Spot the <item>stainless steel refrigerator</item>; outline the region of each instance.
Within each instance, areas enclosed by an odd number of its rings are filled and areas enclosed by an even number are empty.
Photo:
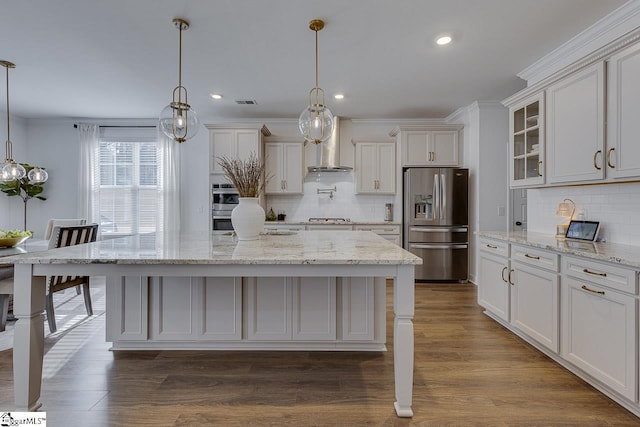
[[[403,236],[404,248],[423,259],[423,265],[416,266],[415,277],[417,281],[454,281],[467,282],[468,275],[468,169],[458,168],[409,168],[404,171],[403,197],[404,201]]]

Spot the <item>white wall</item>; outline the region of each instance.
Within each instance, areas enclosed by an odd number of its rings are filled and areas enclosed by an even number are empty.
[[[582,212],[584,219],[600,221],[601,225],[600,237],[609,242],[638,246],[640,241],[640,223],[637,216],[640,211],[640,183],[607,184],[584,186],[532,189],[528,189],[528,230],[549,234],[555,234],[555,224],[566,222],[566,219],[554,215],[559,204],[565,198],[569,198],[575,202],[576,206],[575,220]]]
[[[23,203],[21,198],[16,196],[9,197],[5,194],[0,192],[0,228],[11,229],[23,229]],[[20,118],[11,117],[11,135],[13,155],[13,159],[20,163],[33,163],[27,154],[27,121]],[[6,111],[0,116],[0,140],[3,142],[0,148],[1,163],[4,163],[5,155],[5,145],[7,128]]]
[[[273,208],[274,212],[285,211],[288,220],[306,220],[311,217],[336,217],[360,220],[384,221],[385,203],[394,203],[394,220],[401,221],[402,211],[401,201],[402,183],[396,182],[397,195],[355,195],[355,177],[353,172],[311,173],[305,177],[303,185],[303,195],[268,195],[266,201],[267,210]],[[354,168],[355,150],[351,140],[396,141],[388,135],[397,123],[385,121],[340,119],[340,165]],[[280,121],[274,122],[266,121],[265,123],[273,135],[268,140],[276,141],[280,138],[288,139],[293,138],[301,139],[297,126],[297,121]],[[305,166],[317,165],[316,145],[308,144],[305,148]],[[335,185],[337,189],[332,200],[328,194],[318,194],[316,189],[331,188]],[[399,161],[398,166],[401,170]]]
[[[469,280],[476,282],[477,249],[475,232],[481,230],[506,230],[508,224],[506,215],[508,199],[508,185],[507,160],[508,110],[498,102],[475,102],[451,115],[448,119],[463,123],[465,127],[463,133],[465,142],[463,147],[464,159],[463,166],[469,169]]]

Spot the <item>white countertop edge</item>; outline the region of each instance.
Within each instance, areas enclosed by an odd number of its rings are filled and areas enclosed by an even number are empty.
[[[578,248],[568,247],[569,243],[563,239],[558,239],[554,236],[556,235],[524,231],[516,231],[512,232],[502,231],[478,231],[474,233],[480,237],[490,238],[516,244],[521,244],[529,246],[558,252],[617,264],[635,268],[640,268],[640,246],[624,245],[623,244],[598,242],[594,243],[584,242],[579,244],[585,248]]]

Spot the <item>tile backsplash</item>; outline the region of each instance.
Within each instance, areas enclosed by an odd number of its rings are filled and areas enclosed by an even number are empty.
[[[543,233],[555,233],[555,225],[563,222],[562,218],[555,215],[558,205],[565,197],[574,201],[576,208],[574,219],[582,219],[600,221],[601,225],[599,237],[609,242],[640,246],[640,221],[638,220],[640,211],[640,182],[628,183],[534,189],[529,189],[527,193],[528,201],[527,206],[528,230]]]
[[[305,221],[312,217],[331,217],[348,218],[355,221],[384,221],[385,203],[395,203],[395,195],[363,195],[355,194],[355,185],[353,172],[334,172],[330,173],[310,173],[305,177],[303,187],[304,195],[267,195],[266,200],[266,211],[272,208],[276,214],[280,211],[286,212],[286,221]],[[336,189],[331,199],[328,193],[318,194],[316,190],[333,188],[335,185]],[[400,206],[395,206],[394,221],[401,221],[400,214]]]

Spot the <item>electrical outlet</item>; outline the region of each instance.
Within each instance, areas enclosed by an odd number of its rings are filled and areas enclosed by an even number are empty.
[[[498,216],[502,216],[501,217],[505,216],[505,207],[503,206],[498,206]]]

